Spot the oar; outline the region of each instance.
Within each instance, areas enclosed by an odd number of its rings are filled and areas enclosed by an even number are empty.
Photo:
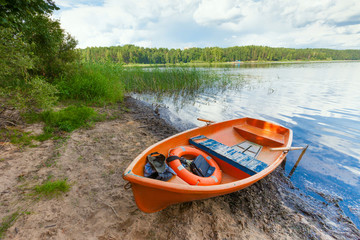
[[[216,122],[213,121],[200,118],[197,118],[198,121],[202,121],[206,123],[208,125]]]
[[[290,147],[274,148],[270,148],[271,151],[282,151],[286,152],[296,150],[302,150],[302,151],[299,157],[294,166],[291,170],[288,176],[288,178],[292,178],[291,177],[296,169],[302,158],[306,151],[308,147],[308,145],[305,147]]]
[[[300,155],[297,161],[294,166],[290,172],[288,176],[288,178],[291,178],[292,175],[296,169],[299,163],[306,151],[308,147],[308,144],[303,150]]]
[[[270,151],[289,151],[298,150],[302,150],[308,147],[281,147],[279,148],[269,148]]]

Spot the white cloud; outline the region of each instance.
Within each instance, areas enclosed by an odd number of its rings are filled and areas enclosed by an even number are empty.
[[[79,47],[133,44],[149,47],[159,47],[180,48],[188,46],[219,46],[224,47],[236,45],[246,45],[250,44],[280,47],[296,47],[360,48],[360,4],[357,4],[357,0],[324,0],[320,1],[306,0],[283,1],[279,0],[226,0],[222,1],[212,0],[193,1],[189,0],[166,1],[162,0],[150,1],[140,0],[136,1],[130,0],[83,1],[65,0],[58,3],[62,10],[54,15],[60,18],[62,26],[79,41]]]
[[[239,1],[226,0],[222,1],[214,0],[209,0],[207,1],[202,1],[199,6],[194,13],[194,20],[199,24],[207,25],[211,25],[215,24],[220,25],[222,24],[240,21],[245,15],[244,10],[241,5]]]

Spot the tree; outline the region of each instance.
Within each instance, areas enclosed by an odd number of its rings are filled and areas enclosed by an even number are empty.
[[[59,10],[59,9],[52,0],[0,0],[0,26],[13,28],[19,31],[22,27],[24,23],[29,17],[35,16],[41,14],[50,14],[55,10]]]
[[[54,10],[58,9],[53,1],[49,0],[0,0],[0,33],[1,37],[0,44],[0,53],[1,57],[0,62],[0,77],[2,80],[2,85],[14,85],[12,84],[18,85],[20,80],[24,80],[24,76],[26,76],[28,71],[27,70],[32,68],[35,64],[28,39],[27,40],[24,34],[24,30],[33,17],[43,14],[49,14]]]
[[[31,51],[33,52],[35,65],[33,70],[33,74],[45,76],[50,80],[60,76],[64,72],[68,71],[72,63],[77,60],[79,56],[75,49],[77,42],[75,39],[61,29],[59,21],[52,19],[45,15],[37,15],[27,21],[26,25],[24,28],[24,39],[31,47]]]
[[[35,75],[39,75],[46,76],[48,80],[58,77],[62,73],[68,70],[69,65],[79,58],[75,48],[77,44],[75,39],[61,29],[59,22],[50,18],[49,14],[55,10],[59,9],[52,0],[0,0],[0,27],[7,30],[3,32],[8,33],[7,38],[8,44],[6,45],[10,47],[9,51],[14,51],[21,55],[23,59],[31,58],[33,65],[30,72]],[[7,66],[11,68],[11,56],[6,54],[7,58],[2,60],[10,65]],[[23,43],[23,51],[19,50],[19,44],[20,38]],[[25,44],[28,49],[24,50]],[[2,48],[5,46],[3,42]],[[30,65],[26,68],[30,69]],[[12,68],[16,71],[16,67]]]

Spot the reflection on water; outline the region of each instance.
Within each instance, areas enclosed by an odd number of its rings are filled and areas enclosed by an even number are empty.
[[[294,133],[293,146],[311,145],[292,178],[295,185],[317,198],[322,199],[316,192],[320,192],[341,198],[340,204],[345,212],[360,227],[360,221],[360,96],[359,92],[360,88],[360,62],[344,62],[342,63],[315,63],[263,65],[249,65],[231,68],[209,68],[208,70],[221,74],[225,74],[231,80],[224,86],[209,87],[201,92],[189,96],[165,97],[158,99],[151,95],[134,95],[139,99],[149,102],[154,102],[167,107],[159,113],[181,130],[204,124],[195,120],[198,117],[215,121],[220,121],[247,116],[272,121],[292,129]],[[288,174],[301,152],[289,152],[286,170]]]

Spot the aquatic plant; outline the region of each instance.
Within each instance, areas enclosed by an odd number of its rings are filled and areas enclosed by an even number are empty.
[[[121,80],[124,84],[126,92],[149,93],[149,92],[164,93],[168,93],[194,91],[196,91],[207,87],[222,79],[218,75],[213,72],[199,68],[178,67],[164,68],[143,68],[136,67],[132,68],[125,68],[121,73]]]

